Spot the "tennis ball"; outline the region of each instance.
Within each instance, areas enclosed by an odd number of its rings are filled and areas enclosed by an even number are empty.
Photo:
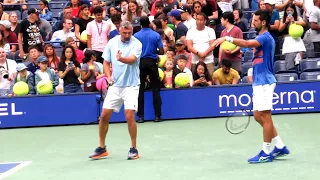
[[[94,65],[90,65],[89,68],[89,70],[94,70],[95,66]]]
[[[162,81],[164,77],[164,73],[159,67],[158,69],[160,80],[161,81]]]
[[[233,51],[236,47],[236,45],[227,41],[225,41],[221,44],[221,48],[224,50],[228,50]]]
[[[165,87],[166,88],[172,88],[172,85],[167,84]]]
[[[177,75],[176,76],[174,80],[176,86],[182,87],[186,87],[187,84],[190,83],[190,78],[188,74],[184,73],[180,73]]]
[[[51,81],[47,80],[42,80],[36,85],[37,91],[40,94],[50,94],[53,90],[53,86]]]
[[[80,39],[86,41],[87,39],[87,33],[85,29],[81,34],[80,37]]]
[[[160,68],[164,67],[164,65],[167,59],[167,56],[165,55],[159,55],[160,62],[159,60],[158,67]]]
[[[13,93],[17,96],[23,96],[28,94],[29,92],[29,87],[27,83],[23,81],[18,81],[20,82],[16,82],[13,87]]]
[[[299,38],[303,35],[304,31],[303,27],[301,25],[295,24],[291,24],[289,27],[289,35],[293,38]]]

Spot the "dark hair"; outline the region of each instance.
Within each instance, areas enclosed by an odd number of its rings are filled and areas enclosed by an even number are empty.
[[[111,16],[111,20],[113,24],[116,23],[121,23],[122,21],[122,19],[120,14],[116,14]]]
[[[40,0],[40,3],[41,1],[44,5],[45,6],[47,7],[50,12],[50,9],[49,4],[47,0]]]
[[[154,19],[152,22],[156,25],[156,29],[162,29],[162,25],[160,19]],[[141,23],[141,25],[142,25],[142,24]]]
[[[84,5],[81,5],[78,13],[78,16],[80,16],[80,13],[85,9],[90,7],[86,4],[82,4]]]
[[[206,20],[207,22],[208,18],[204,13],[200,13],[196,15],[198,16],[202,16],[204,19],[205,20]]]
[[[222,61],[222,65],[224,65],[226,67],[230,68],[232,66],[232,62],[231,61],[227,59],[223,59]]]
[[[114,6],[109,6],[111,7],[107,8],[107,14],[110,15],[111,9],[112,8],[116,9],[115,8]]]
[[[1,31],[0,29],[0,31],[2,38],[0,41],[0,45],[4,47],[5,44],[7,44],[7,38],[5,38],[4,31]]]
[[[86,50],[84,54],[85,58],[84,56],[83,63],[88,63],[91,59],[93,55],[95,58],[96,55],[94,51],[92,50]]]
[[[163,5],[164,6],[162,1],[156,1],[155,4],[156,9],[158,7],[162,7],[163,9]]]
[[[254,13],[256,16],[259,16],[260,21],[266,21],[266,26],[268,29],[271,18],[271,14],[272,12],[265,10],[260,9],[258,10]]]
[[[209,72],[206,65],[203,61],[199,61],[196,65],[195,70],[193,73],[193,79],[196,80],[200,78],[201,78],[199,74],[198,76],[197,69],[199,66],[203,66],[204,68],[204,72],[205,78],[207,81],[211,81],[210,78]],[[205,86],[201,84],[200,84],[197,86]]]
[[[155,31],[161,36],[164,34],[164,30],[162,29],[156,29]]]
[[[154,19],[158,19],[158,18],[165,13],[162,12],[157,12],[154,17]]]
[[[288,3],[288,4],[285,8],[283,18],[283,24],[285,22],[288,15],[286,11],[288,8],[292,8],[293,9],[293,13],[292,16],[296,22],[298,20],[298,16],[297,12],[296,7],[293,3]]]
[[[150,21],[148,17],[147,16],[144,16],[140,17],[140,24],[142,27],[143,28],[148,28],[150,24]]]
[[[35,50],[39,51],[39,47],[35,45],[33,45],[28,48],[28,52],[29,52],[33,49],[37,49]]]
[[[74,62],[78,60],[76,60],[76,56],[75,49],[70,45],[66,45],[63,49],[60,60],[61,60],[61,62],[65,63],[66,58],[65,53],[66,49],[70,48],[72,50],[73,54],[70,60],[70,61]]]
[[[93,13],[94,14],[104,13],[103,12],[103,8],[100,6],[96,6],[95,8],[94,6]]]
[[[198,1],[194,1],[192,7],[193,12],[194,11],[194,7],[196,4],[200,5],[201,9],[202,7],[202,6],[200,2]]]
[[[241,19],[243,15],[243,14],[242,10],[238,9],[234,9],[234,11],[238,11],[239,17],[239,19]]]
[[[180,55],[178,55],[177,60],[181,60],[180,59],[188,61],[188,57],[186,55],[182,54]]]
[[[172,9],[168,6],[167,6],[165,7],[164,7],[162,11],[164,14],[168,14]]]
[[[234,16],[232,12],[228,11],[226,13],[225,11],[222,15],[222,18],[225,19],[227,19],[229,23],[234,24]]]
[[[160,19],[161,20],[162,19],[164,21],[168,21],[168,16],[164,14],[162,14],[156,19]]]

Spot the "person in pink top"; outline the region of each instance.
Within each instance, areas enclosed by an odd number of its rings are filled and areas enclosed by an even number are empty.
[[[67,45],[71,45],[75,50],[76,56],[77,61],[80,63],[82,63],[83,60],[85,56],[84,57],[84,52],[78,48],[78,46],[74,39],[72,37],[68,37],[70,38],[67,38],[65,42]]]
[[[87,24],[87,28],[86,29],[88,37],[87,40],[88,49],[89,49],[93,50],[96,54],[97,59],[95,60],[98,62],[103,63],[103,61],[102,54],[106,45],[110,38],[111,25],[105,21],[103,19],[103,8],[99,6],[98,6],[93,9],[93,13],[95,14],[95,20],[92,21]]]
[[[244,39],[243,38],[243,33],[240,28],[234,25],[234,16],[232,12],[224,12],[221,19],[221,24],[225,27],[227,27],[222,31],[221,36],[221,37],[230,36],[234,38]],[[232,63],[231,67],[236,70],[237,70],[240,75],[242,71],[242,67],[241,64],[242,62],[241,57],[242,57],[239,46],[237,46],[233,51],[227,50],[222,50],[220,47],[219,59],[219,63],[220,63],[222,59],[228,59],[232,61]]]

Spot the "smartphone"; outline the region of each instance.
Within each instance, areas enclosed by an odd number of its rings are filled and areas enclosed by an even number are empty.
[[[200,78],[204,78],[205,76],[206,75],[202,74],[201,73]]]
[[[72,68],[73,62],[69,62],[68,65],[69,68]]]

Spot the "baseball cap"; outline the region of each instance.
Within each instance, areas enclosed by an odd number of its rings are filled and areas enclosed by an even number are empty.
[[[35,13],[39,14],[39,10],[38,10],[35,8],[32,8],[28,9],[28,13],[27,11],[28,15],[29,15],[33,13]]]
[[[37,61],[39,62],[37,63],[47,62],[48,60],[49,59],[45,56],[40,56],[41,57],[38,57]]]
[[[181,11],[180,11],[176,9],[175,9],[168,13],[168,16],[172,16],[177,19],[180,18],[181,18]]]
[[[120,6],[116,6],[115,8],[118,12],[122,12],[121,7]]]
[[[276,4],[276,0],[264,0],[265,5],[266,4],[275,5]]]
[[[187,6],[182,6],[181,8],[181,12],[188,12],[190,15],[192,12],[192,11],[191,7]]]
[[[131,24],[132,22],[132,27],[137,27],[141,26],[140,21],[140,17],[135,17],[133,18]]]
[[[184,45],[184,41],[179,39],[178,39],[175,44],[178,45]]]
[[[9,29],[11,26],[11,24],[9,20],[2,20],[4,21],[0,21],[0,25],[2,25],[7,29]]]
[[[22,63],[18,63],[20,64],[17,64],[16,70],[19,71],[23,71],[21,70],[27,69],[26,65]]]

